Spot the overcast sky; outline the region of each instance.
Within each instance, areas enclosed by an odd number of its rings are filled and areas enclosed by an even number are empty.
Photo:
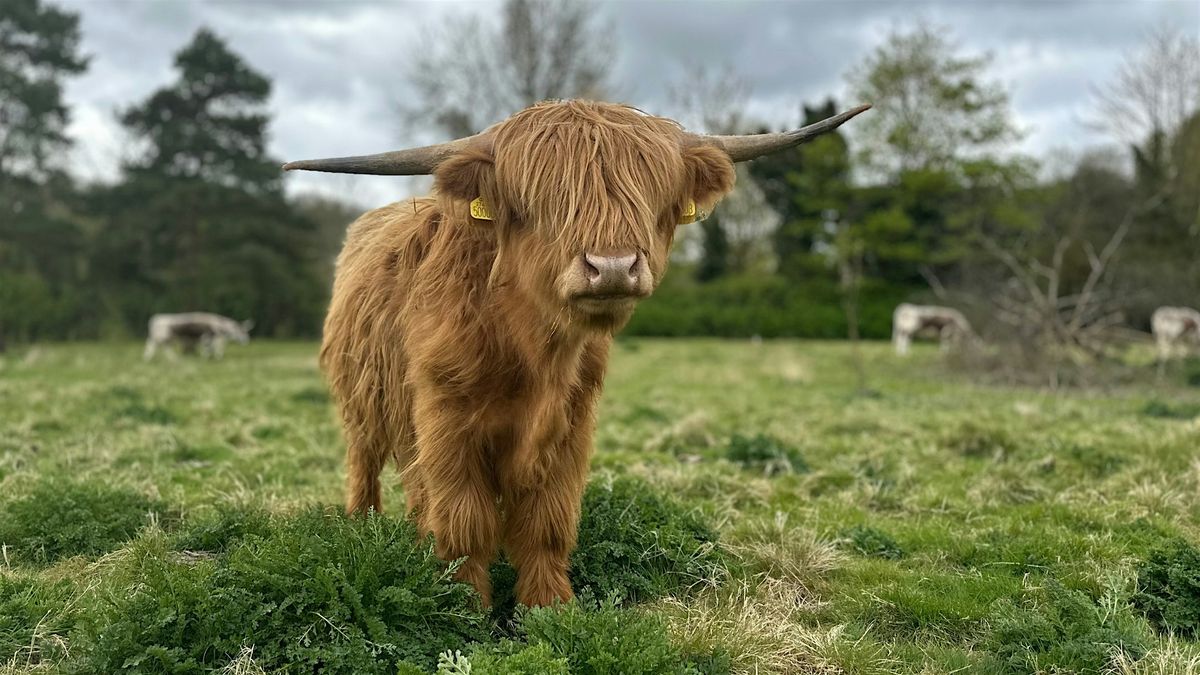
[[[1120,0],[890,1],[847,0],[701,1],[660,0],[603,3],[599,11],[612,21],[612,52],[620,98],[653,113],[670,114],[666,92],[689,62],[717,68],[727,64],[744,73],[751,86],[750,115],[773,124],[795,122],[801,102],[837,95],[844,103],[845,73],[891,30],[922,18],[946,27],[969,53],[990,52],[994,57],[991,75],[1009,88],[1017,121],[1028,132],[1019,149],[1047,158],[1103,141],[1083,124],[1092,110],[1090,87],[1110,79],[1126,53],[1136,48],[1148,30],[1165,21],[1200,35],[1200,0]],[[390,107],[404,94],[404,61],[421,30],[443,23],[447,14],[476,12],[497,21],[500,1],[432,2],[329,0],[49,0],[81,13],[85,51],[93,57],[87,74],[69,83],[67,94],[74,116],[70,131],[78,143],[74,159],[81,175],[105,179],[114,177],[124,143],[113,111],[144,98],[154,89],[173,80],[172,56],[201,25],[211,27],[253,66],[274,80],[270,150],[280,160],[383,151],[407,144]],[[401,198],[413,187],[404,179],[292,175],[289,188],[342,194],[366,206]]]

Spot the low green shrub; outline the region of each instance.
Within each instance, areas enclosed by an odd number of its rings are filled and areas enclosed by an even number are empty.
[[[1108,671],[1119,654],[1134,661],[1146,653],[1149,642],[1137,620],[1126,611],[1110,611],[1099,606],[1083,592],[1065,587],[1055,579],[1047,579],[1042,586],[1029,590],[1020,602],[1001,601],[991,621],[992,629],[985,646],[991,653],[989,666],[995,673],[1020,674],[1049,672],[1066,673],[1095,673]]]
[[[659,674],[688,674],[701,672],[670,641],[665,623],[661,618],[638,610],[622,609],[613,597],[599,604],[585,599],[563,606],[528,610],[521,618],[521,630],[532,649],[547,645],[555,656],[566,658],[571,675],[605,675],[618,672],[624,675]]]
[[[0,572],[0,665],[10,661],[33,665],[62,658],[65,654],[65,636],[73,624],[73,612],[68,608],[74,589],[68,582],[46,582],[31,578],[19,577],[7,572]]]
[[[26,493],[0,504],[0,545],[5,545],[19,560],[41,564],[46,564],[77,555],[94,556],[110,552],[135,535],[137,531],[156,517],[162,522],[172,518],[166,504],[133,489],[105,484],[99,480],[79,481],[60,478],[39,481]]]
[[[1200,415],[1200,405],[1186,404],[1174,404],[1156,399],[1146,403],[1141,410],[1141,414],[1148,417],[1164,419],[1190,420]]]
[[[131,549],[124,571],[115,571],[81,620],[78,644],[81,672],[196,673],[222,668],[247,647],[253,648],[255,662],[268,671],[343,673],[393,673],[401,661],[432,671],[439,654],[487,637],[486,622],[472,588],[449,580],[451,572],[434,554],[430,540],[419,537],[409,521],[378,516],[350,519],[330,511],[313,509],[291,518],[275,520],[267,536],[248,536],[231,544],[227,553],[218,559],[187,562],[172,552],[165,537],[140,539]]]
[[[892,537],[881,530],[863,525],[858,525],[844,530],[839,534],[838,542],[841,547],[867,557],[874,557],[893,560],[903,557],[904,551]]]
[[[759,433],[752,436],[735,434],[730,438],[725,451],[725,458],[746,468],[761,471],[769,476],[785,473],[796,473],[808,471],[809,467],[798,449],[770,435]]]
[[[1001,460],[1007,458],[1016,448],[1016,444],[1009,434],[1002,429],[981,426],[967,421],[945,435],[942,439],[942,447],[966,457]]]
[[[1134,606],[1138,608],[1159,632],[1172,632],[1195,639],[1200,636],[1200,550],[1185,540],[1176,540],[1151,552],[1139,566],[1137,572],[1137,590],[1132,599]]]
[[[642,480],[624,477],[608,482],[595,482],[588,487],[583,502],[578,545],[571,559],[571,580],[576,593],[602,597],[618,594],[634,603],[682,592],[695,585],[717,583],[727,576],[726,557],[717,542],[717,535],[694,513],[679,503],[658,493],[654,487]]]
[[[269,513],[258,507],[224,503],[198,517],[185,520],[172,537],[173,547],[177,550],[222,553],[249,536],[268,537],[272,530],[272,521]]]

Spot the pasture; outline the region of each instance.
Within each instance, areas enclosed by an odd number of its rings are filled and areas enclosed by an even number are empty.
[[[602,405],[576,575],[586,598],[569,609],[480,613],[465,587],[451,583],[397,514],[404,499],[391,471],[384,499],[388,515],[365,522],[340,519],[343,444],[311,343],[258,343],[230,349],[225,360],[140,361],[140,344],[40,346],[0,355],[0,672],[209,672],[261,672],[285,663],[304,663],[327,672],[535,673],[772,672],[863,673],[1200,672],[1200,555],[1189,543],[1200,539],[1200,378],[1177,364],[1169,382],[1154,384],[1150,365],[1138,382],[1106,390],[1053,392],[976,383],[949,373],[931,347],[901,361],[881,342],[864,347],[872,392],[856,393],[848,345],[835,343],[636,339],[616,343]]]

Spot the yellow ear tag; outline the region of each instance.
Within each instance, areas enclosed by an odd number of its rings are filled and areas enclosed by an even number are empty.
[[[481,196],[470,202],[470,214],[472,218],[487,221],[492,221],[493,218]]]
[[[677,224],[687,224],[702,220],[708,217],[709,213],[704,211],[699,211],[694,201],[689,199],[682,214]]]
[[[689,199],[682,214],[681,215],[678,224],[686,224],[694,222],[696,218],[697,209],[694,200]]]

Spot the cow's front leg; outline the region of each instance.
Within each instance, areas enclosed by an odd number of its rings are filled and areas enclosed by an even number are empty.
[[[576,544],[582,494],[585,486],[590,442],[590,428],[570,435],[542,457],[547,462],[545,477],[538,485],[528,487],[504,480],[504,545],[508,558],[517,571],[516,595],[518,602],[527,606],[541,606],[572,599],[572,591],[568,576],[569,557]]]
[[[486,460],[486,445],[473,429],[466,412],[454,402],[431,395],[418,394],[415,398],[414,414],[417,436],[416,465],[409,470],[420,475],[421,502],[415,513],[422,530],[433,533],[437,555],[447,562],[466,557],[455,577],[471,584],[477,589],[485,605],[491,605],[491,586],[488,570],[498,548],[500,523],[494,477]]]

